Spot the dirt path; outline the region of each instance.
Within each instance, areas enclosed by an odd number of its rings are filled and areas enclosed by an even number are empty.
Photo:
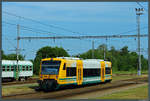
[[[95,99],[96,97],[100,97],[106,95],[118,92],[126,90],[133,88],[139,87],[144,85],[148,85],[148,83],[141,83],[143,84],[131,85],[126,87],[122,87],[111,89],[107,89],[104,91],[99,91],[87,93],[73,96],[62,98],[65,99]]]

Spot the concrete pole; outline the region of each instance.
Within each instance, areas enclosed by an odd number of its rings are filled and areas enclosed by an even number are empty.
[[[150,24],[150,13],[148,13],[148,72],[149,70],[148,74],[149,72],[148,78],[150,78],[150,28],[149,30]],[[148,12],[150,12],[150,1],[148,1]],[[150,79],[148,84],[149,84],[148,90],[150,91]],[[150,92],[148,95],[150,96]],[[149,96],[148,99],[149,100],[150,100]]]
[[[92,59],[94,59],[94,41],[92,41]]]
[[[140,50],[141,52],[140,47],[140,15],[141,14],[137,15],[137,22],[138,26],[137,24],[138,28],[138,50],[139,60],[138,71],[138,75],[141,75],[141,54]]]
[[[16,79],[18,82],[19,76],[19,70],[18,72],[19,68],[18,62],[19,60],[19,37],[20,31],[20,27],[21,26],[17,25],[17,47],[16,52],[17,58],[17,62],[16,75]]]
[[[141,8],[136,8],[135,11],[136,9],[137,21],[137,26],[138,40],[138,56],[139,54],[138,63],[138,74],[140,77],[141,73],[141,55],[140,50],[141,52],[140,47],[140,15],[144,14],[141,12],[145,9]]]
[[[105,54],[106,50],[105,52],[105,46],[104,49],[104,61],[105,59]]]

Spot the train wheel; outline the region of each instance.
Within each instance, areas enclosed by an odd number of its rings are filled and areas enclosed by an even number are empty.
[[[28,79],[28,77],[25,77],[25,81],[29,80]]]

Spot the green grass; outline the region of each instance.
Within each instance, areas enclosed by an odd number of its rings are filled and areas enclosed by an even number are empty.
[[[137,74],[137,71],[133,70],[134,71],[112,71],[112,74]],[[148,70],[143,70],[142,73],[144,74],[148,74]]]
[[[128,76],[124,75],[126,76],[113,76],[112,79],[113,81],[117,80],[121,80],[126,79],[135,78],[135,76],[126,75]]]
[[[148,85],[144,85],[146,86],[142,86],[137,88],[133,88],[128,90],[122,91],[115,93],[109,94],[111,95],[106,95],[101,97],[95,98],[98,99],[148,99]]]
[[[3,86],[2,87],[2,94],[3,96],[6,95],[4,96],[12,94],[17,94],[27,92],[34,91],[34,87],[38,86],[38,84],[30,84],[26,85],[16,86],[15,85],[7,87]]]
[[[37,75],[33,74],[32,78],[39,78],[39,75]]]
[[[118,80],[129,79],[142,77],[147,77],[148,75],[149,74],[144,75],[146,74],[140,76],[136,75],[115,75],[117,76],[113,75],[112,78],[113,81]]]

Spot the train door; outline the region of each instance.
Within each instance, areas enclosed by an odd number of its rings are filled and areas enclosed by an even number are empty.
[[[19,77],[20,70],[21,68],[19,64],[17,69],[17,65],[14,65],[14,75],[15,79],[18,79]]]
[[[17,67],[16,65],[13,65],[14,71],[14,77],[16,80],[16,75],[17,75],[16,71]]]
[[[101,81],[104,82],[105,78],[105,62],[101,62]]]
[[[83,80],[83,65],[82,60],[77,60],[77,68],[76,72],[77,76],[76,75],[77,81],[77,85],[81,85]]]

